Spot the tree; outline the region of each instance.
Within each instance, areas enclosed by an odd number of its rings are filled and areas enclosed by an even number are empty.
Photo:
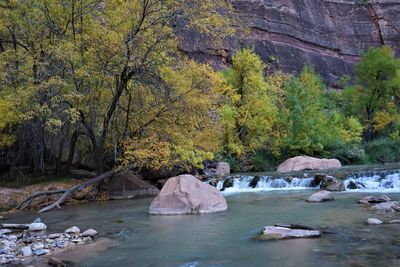
[[[336,134],[332,126],[329,122],[329,114],[324,110],[323,101],[323,97],[324,85],[319,75],[310,67],[306,66],[298,78],[292,77],[285,86],[285,95],[284,99],[285,111],[282,122],[287,132],[286,136],[283,141],[283,151],[288,155],[297,155],[301,154],[312,155],[322,152],[325,146],[330,143]]]
[[[380,131],[388,125],[391,119],[388,122],[388,117],[394,117],[393,108],[398,106],[400,90],[400,61],[394,57],[390,47],[384,46],[380,48],[370,48],[367,52],[362,55],[361,60],[356,66],[356,82],[355,86],[347,88],[344,93],[346,100],[347,112],[355,115],[360,119],[364,127],[364,138],[368,141],[374,138],[374,129]]]
[[[103,172],[106,167],[106,162],[117,162],[122,154],[122,148],[125,140],[139,138],[152,135],[149,128],[174,107],[178,84],[170,82],[164,70],[179,65],[181,70],[187,68],[180,65],[182,57],[178,48],[179,41],[175,33],[174,28],[177,22],[217,41],[232,33],[229,16],[230,5],[224,1],[164,0],[142,0],[132,1],[120,0],[100,1],[78,0],[65,1],[25,0],[6,1],[0,8],[0,66],[4,74],[0,76],[2,90],[5,95],[14,95],[21,105],[16,105],[24,120],[14,133],[16,137],[15,150],[23,150],[18,155],[26,155],[30,160],[15,159],[20,162],[30,162],[39,172],[44,170],[45,161],[49,158],[59,166],[64,161],[63,150],[69,145],[68,165],[72,160],[77,143],[83,144],[93,157],[98,173]],[[140,109],[140,98],[146,96],[146,107],[151,106],[154,112],[157,106],[163,107],[163,111],[150,114]],[[146,121],[146,115],[156,116],[139,130],[136,123]],[[188,63],[188,69],[192,68],[195,63]],[[179,98],[185,99],[187,95],[183,94]],[[196,87],[201,90],[201,84]],[[179,126],[184,127],[184,122]]]
[[[265,80],[263,72],[266,66],[256,54],[250,49],[243,49],[236,52],[232,59],[232,67],[226,70],[223,75],[228,85],[223,92],[225,99],[220,116],[223,127],[223,135],[224,153],[237,156],[241,156],[260,148],[269,140],[269,135],[276,121],[278,111],[272,100],[272,98],[268,91],[268,85]]]

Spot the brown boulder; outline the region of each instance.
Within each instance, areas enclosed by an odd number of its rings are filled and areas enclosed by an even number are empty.
[[[180,176],[169,178],[159,194],[153,201],[150,206],[149,211],[150,214],[159,215],[171,215],[194,214],[198,214],[219,212],[227,210],[228,207],[225,199],[219,191],[219,190],[205,183],[201,182],[192,175],[180,175]]]
[[[138,176],[134,174],[130,171],[125,171],[127,172],[120,173],[114,176],[110,183],[108,187],[108,194],[111,199],[128,199],[132,198],[153,196],[157,195],[160,191],[154,186],[144,181]]]
[[[346,189],[344,184],[343,181],[340,180],[332,176],[326,176],[322,181],[320,184],[320,188],[321,190],[334,191],[345,191]]]
[[[290,172],[294,171],[313,170],[321,170],[328,169],[341,168],[341,164],[339,160],[335,159],[322,159],[306,156],[296,156],[298,157],[290,158],[288,159],[279,165],[277,169],[278,172]]]

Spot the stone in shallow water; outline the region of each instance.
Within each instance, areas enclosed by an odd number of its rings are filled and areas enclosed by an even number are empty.
[[[363,204],[368,204],[379,203],[388,202],[392,200],[387,196],[386,195],[382,195],[378,197],[369,196],[365,197],[362,199],[358,201],[358,203]]]
[[[33,253],[31,247],[29,246],[24,246],[26,247],[22,247],[20,250],[21,254],[25,257],[33,256],[32,255]]]
[[[282,227],[270,226],[265,226],[263,232],[258,239],[263,240],[279,240],[283,239],[304,238],[316,238],[321,236],[321,232],[318,230],[312,230],[294,229]]]
[[[149,214],[160,215],[198,214],[219,212],[227,210],[228,208],[227,202],[220,192],[216,188],[201,182],[192,175],[181,175],[169,179],[162,189],[158,196],[154,199],[150,206],[149,210]]]
[[[98,234],[96,230],[93,229],[89,229],[87,230],[82,233],[82,237],[94,237],[98,235],[96,234]]]
[[[80,233],[80,229],[78,227],[74,226],[70,228],[69,227],[66,231],[65,229],[65,233],[75,235],[79,235]]]
[[[384,223],[380,220],[375,218],[368,218],[367,223],[369,225],[378,225]]]
[[[311,195],[306,201],[311,203],[320,202],[329,201],[334,200],[334,198],[331,192],[324,190],[317,192]]]
[[[29,224],[29,230],[32,231],[42,231],[47,229],[47,226],[43,223],[34,223],[36,222]]]
[[[40,250],[35,250],[34,253],[36,256],[40,256],[48,253],[49,251],[50,250],[42,249],[38,249]]]
[[[54,239],[58,238],[63,234],[59,233],[56,233],[48,235],[49,240],[50,239]]]
[[[393,212],[399,208],[399,202],[395,201],[387,201],[389,202],[385,202],[373,205],[371,208],[374,210],[385,212]]]

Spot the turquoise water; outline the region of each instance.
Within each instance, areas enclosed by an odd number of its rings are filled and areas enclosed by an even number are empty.
[[[69,260],[76,262],[76,266],[245,266],[325,266],[400,266],[400,225],[366,226],[365,222],[369,216],[386,220],[400,218],[398,214],[378,215],[355,202],[369,193],[335,193],[336,201],[314,204],[305,203],[303,199],[310,195],[314,190],[284,191],[243,193],[226,196],[229,207],[228,212],[206,215],[178,216],[148,216],[147,211],[151,199],[91,203],[74,207],[70,206],[41,215],[42,220],[48,224],[50,233],[60,231],[77,224],[82,230],[91,227],[96,229],[104,236],[117,241],[102,252],[83,252]],[[251,238],[260,232],[265,225],[271,225],[275,223],[295,223],[324,229],[330,232],[317,239],[306,239],[275,241],[255,241]],[[32,213],[24,213],[7,219],[16,223],[29,221],[37,216]],[[400,200],[400,193],[388,194],[392,199]]]

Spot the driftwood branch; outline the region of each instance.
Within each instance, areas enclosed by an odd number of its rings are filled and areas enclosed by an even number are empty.
[[[30,205],[34,199],[43,196],[48,196],[58,194],[62,194],[54,203],[39,210],[39,213],[45,212],[50,210],[56,207],[61,209],[60,205],[62,205],[73,193],[81,191],[87,187],[92,185],[97,184],[108,178],[113,176],[118,173],[131,169],[133,167],[123,168],[115,169],[108,171],[100,175],[88,180],[84,182],[73,186],[67,189],[63,189],[51,191],[40,192],[33,194],[19,204],[16,209],[24,208]]]

